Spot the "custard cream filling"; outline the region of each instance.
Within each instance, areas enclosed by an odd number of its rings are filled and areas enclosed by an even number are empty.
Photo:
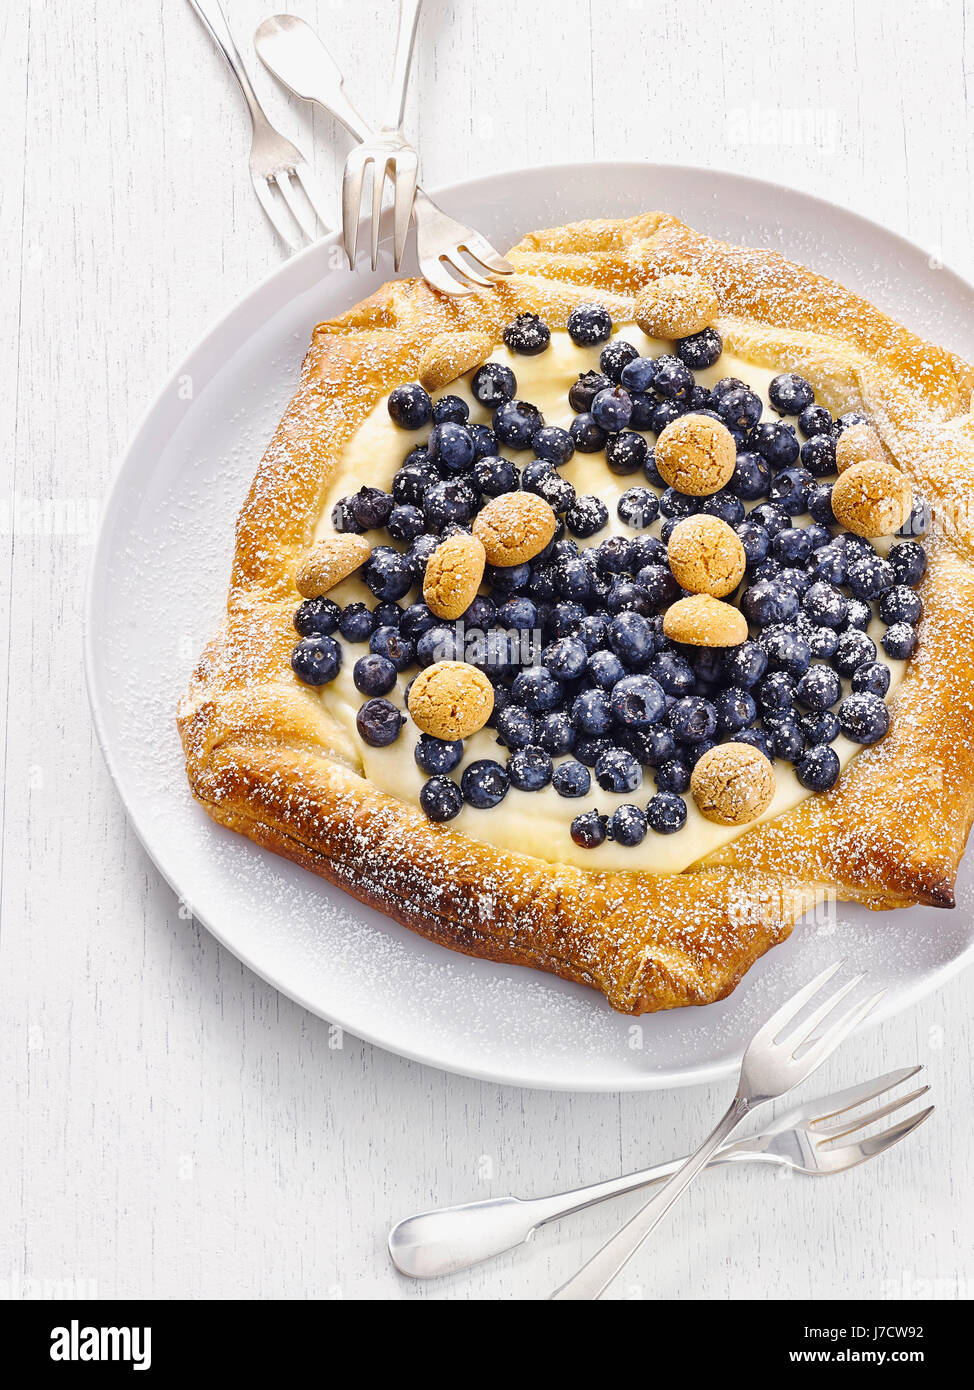
[[[593,780],[588,796],[564,799],[550,786],[533,793],[510,789],[501,804],[487,811],[465,806],[448,827],[502,849],[584,869],[676,873],[691,866],[761,822],[779,817],[811,794],[799,782],[790,764],[775,760],[776,796],[758,822],[726,828],[705,820],[687,794],[687,821],[682,830],[668,836],[649,831],[640,846],[625,847],[608,840],[593,851],[576,846],[570,836],[570,822],[583,811],[594,808],[607,815],[628,801],[643,807],[655,793],[652,768],[643,768],[643,783],[634,793],[604,793]],[[379,789],[417,806],[426,775],[415,765],[414,748],[421,732],[408,717],[396,742],[385,748],[368,747],[356,730],[356,714],[364,698],[355,688],[351,673],[356,659],[367,652],[367,644],[344,644],[343,665],[335,680],[321,689],[320,698],[357,753],[362,775]],[[383,397],[347,445],[325,500],[315,540],[335,533],[330,518],[334,502],[366,485],[388,490],[409,449],[424,440],[427,431],[407,432],[393,424]],[[518,381],[517,397],[536,404],[548,424],[568,427],[574,418],[567,392],[581,371],[597,370],[600,348],[576,347],[565,330],[553,331],[549,348],[536,357],[515,356],[501,346],[490,357],[511,367]],[[622,523],[615,512],[618,498],[631,487],[646,484],[643,473],[620,477],[609,471],[603,454],[577,454],[560,470],[579,493],[600,496],[609,510],[608,526],[578,546],[597,544],[611,534],[643,535]],[[709,386],[724,376],[739,376],[763,399],[766,419],[780,418],[768,407],[767,386],[777,370],[755,365],[725,350],[712,368],[694,374],[701,384]],[[505,763],[507,752],[487,727],[466,740],[462,764],[449,775],[458,781],[467,764],[486,757]],[[471,373],[433,395],[458,395],[471,404],[471,421],[490,424],[490,412],[475,402],[470,391]],[[648,338],[636,326],[626,326],[614,336],[631,341],[643,356],[672,351],[672,344]],[[337,603],[376,602],[360,578],[352,577],[330,593]],[[876,618],[868,631],[891,674],[889,697],[902,678],[907,663],[887,659],[878,641],[886,627]],[[843,769],[861,748],[841,735],[833,744]],[[404,691],[415,670],[403,674],[388,698],[405,709]],[[521,466],[534,455],[500,450]],[[422,596],[416,591],[401,601],[404,605]],[[648,534],[659,535],[660,521],[648,528]]]

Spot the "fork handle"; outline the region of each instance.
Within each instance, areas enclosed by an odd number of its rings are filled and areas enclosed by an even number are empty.
[[[665,1184],[657,1194],[568,1281],[551,1296],[552,1301],[597,1300],[686,1189],[692,1180],[748,1115],[749,1105],[746,1099],[737,1094],[725,1114],[705,1141]]]
[[[383,130],[398,130],[402,128],[411,63],[422,0],[399,0],[399,20],[391,86],[392,112],[390,119],[383,126]]]
[[[387,1243],[392,1261],[401,1273],[419,1279],[454,1274],[522,1245],[541,1226],[619,1196],[657,1185],[679,1170],[686,1160],[685,1156],[653,1167],[545,1197],[522,1199],[511,1195],[425,1211],[401,1220],[391,1229]],[[780,1162],[777,1158],[761,1152],[747,1139],[720,1148],[709,1161],[708,1167],[744,1162]]]
[[[268,123],[229,28],[228,22],[219,0],[190,0],[191,4],[205,24],[219,47],[238,82],[247,104],[254,126]]]
[[[296,95],[325,109],[347,129],[360,144],[373,137],[374,131],[355,109],[344,93],[342,73],[314,30],[297,16],[276,15],[260,24],[255,35],[255,47],[261,61],[268,70]]]

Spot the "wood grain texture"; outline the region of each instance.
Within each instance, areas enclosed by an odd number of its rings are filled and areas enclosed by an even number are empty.
[[[618,1098],[523,1092],[437,1073],[340,1035],[258,980],[185,915],[142,852],[116,799],[91,730],[80,667],[80,608],[94,513],[146,401],[199,334],[283,256],[246,180],[247,120],[224,66],[187,4],[23,0],[0,15],[0,94],[6,155],[0,190],[0,399],[7,428],[0,610],[4,701],[0,1114],[9,1174],[0,1199],[0,1295],[43,1290],[143,1297],[513,1298],[544,1296],[612,1230],[635,1198],[545,1231],[526,1251],[440,1285],[417,1286],[396,1276],[383,1252],[389,1222],[426,1205],[508,1192],[536,1194],[678,1153],[706,1131],[727,1087]],[[805,11],[763,0],[748,7],[747,41],[718,0],[541,0],[536,6],[429,2],[421,27],[407,123],[422,148],[428,185],[528,163],[640,157],[727,168],[794,184],[877,218],[973,279],[971,146],[974,31],[961,0],[884,5],[821,0],[811,32]],[[833,1184],[729,1170],[700,1180],[614,1291],[616,1297],[953,1296],[974,1293],[967,1149],[972,1118],[970,975],[849,1046],[822,1074],[835,1087],[913,1060],[926,1061],[940,1111],[915,1141]],[[326,31],[365,110],[380,109],[386,69],[373,55],[376,36],[390,33],[391,0],[304,0],[299,11]],[[259,72],[256,83],[273,119],[314,157],[325,187],[335,190],[346,146],[325,116],[312,119]],[[255,0],[227,0],[241,45],[270,7]]]

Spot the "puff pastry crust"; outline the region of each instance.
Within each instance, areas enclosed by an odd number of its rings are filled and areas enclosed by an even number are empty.
[[[613,1007],[628,1014],[709,1002],[727,995],[758,956],[785,938],[803,911],[827,894],[882,909],[920,903],[952,907],[954,879],[974,813],[974,530],[968,510],[974,491],[973,369],[955,355],[923,341],[854,293],[770,251],[739,248],[702,236],[661,212],[626,219],[583,222],[527,235],[509,254],[517,273],[502,285],[469,298],[445,299],[417,280],[390,283],[348,313],[316,327],[296,392],[260,465],[241,513],[225,622],[196,667],[177,715],[193,794],[214,819],[339,885],[349,893],[441,944],[473,955],[542,969],[600,989]],[[319,701],[290,671],[296,570],[313,536],[323,498],[344,446],[374,406],[396,384],[414,378],[432,336],[476,332],[496,340],[515,313],[530,309],[561,328],[574,304],[598,297],[620,323],[631,319],[634,294],[655,276],[698,271],[715,286],[721,307],[716,323],[728,348],[753,363],[806,374],[832,412],[862,409],[887,448],[934,510],[919,648],[891,701],[892,731],[850,763],[832,793],[810,796],[790,812],[759,826],[683,873],[589,872],[499,850],[427,820],[420,810],[378,790],[361,776],[347,738]]]

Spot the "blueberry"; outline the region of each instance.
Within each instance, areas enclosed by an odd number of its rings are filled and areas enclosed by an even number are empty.
[[[608,310],[601,303],[587,302],[578,305],[569,313],[566,326],[573,341],[580,346],[592,346],[606,342],[612,331],[612,321]]]
[[[534,629],[537,625],[537,607],[530,599],[523,597],[512,597],[503,603],[496,611],[496,622],[498,626],[506,630],[526,631]]]
[[[571,837],[574,843],[580,847],[589,849],[598,847],[604,842],[607,832],[607,820],[596,810],[591,810],[582,813],[572,821],[570,828]]]
[[[629,667],[638,667],[651,657],[655,649],[655,640],[652,625],[645,616],[634,612],[622,612],[613,617],[608,626],[606,637],[610,649]]]
[[[751,430],[760,420],[763,408],[760,398],[748,388],[736,388],[718,396],[715,408],[721,420],[729,427],[745,431]]]
[[[479,403],[492,410],[503,403],[513,399],[517,389],[516,376],[510,367],[496,362],[485,362],[475,373],[471,382],[471,391],[474,397]]]
[[[464,744],[462,740],[449,741],[440,739],[428,734],[422,734],[414,747],[414,756],[416,763],[421,770],[431,776],[441,776],[453,770],[462,761]]]
[[[439,661],[459,659],[462,655],[455,628],[439,625],[427,629],[419,638],[416,645],[417,662],[421,666],[427,666]]]
[[[794,464],[799,456],[799,444],[793,428],[782,421],[764,421],[755,425],[749,439],[749,447],[776,471]]]
[[[638,471],[644,467],[648,451],[648,447],[644,438],[634,431],[622,429],[619,433],[611,434],[605,445],[606,461],[610,471],[618,475],[627,475]]]
[[[826,526],[834,525],[836,520],[832,507],[832,486],[825,484],[816,484],[809,489],[806,505],[809,513],[817,523]]]
[[[566,602],[556,605],[551,611],[548,627],[553,638],[557,638],[574,634],[577,627],[586,616],[585,610],[580,604],[572,602]]]
[[[712,395],[716,401],[731,391],[739,389],[747,389],[746,383],[737,378],[731,377],[726,377],[720,379],[711,389]]]
[[[768,656],[759,644],[751,641],[746,641],[740,645],[724,650],[721,663],[724,676],[732,685],[748,689],[755,685],[766,672],[768,664]]]
[[[499,804],[508,791],[509,783],[505,769],[496,761],[489,759],[480,759],[470,764],[464,771],[461,778],[461,787],[464,798],[472,806],[478,809],[489,809]]]
[[[650,447],[647,451],[646,459],[644,463],[644,473],[647,481],[653,486],[662,490],[666,488],[666,484],[659,472],[656,463],[654,450]]]
[[[668,834],[678,832],[686,824],[687,812],[686,803],[680,795],[666,791],[661,791],[649,801],[646,811],[647,820],[650,827],[655,833]]]
[[[866,416],[859,412],[853,411],[849,411],[838,417],[834,423],[832,429],[833,436],[837,439],[844,430],[855,426],[868,424],[869,422]]]
[[[418,506],[408,504],[394,506],[386,524],[386,528],[391,538],[403,544],[409,544],[423,532],[425,525],[424,515]]]
[[[613,716],[624,727],[640,729],[647,728],[661,719],[666,709],[666,699],[663,689],[655,679],[646,675],[626,675],[614,684],[611,691],[611,705]]]
[[[605,640],[608,619],[604,613],[596,612],[586,616],[578,623],[574,633],[583,643],[590,654],[594,653],[601,648]]]
[[[575,448],[582,453],[594,453],[604,448],[608,437],[606,432],[596,421],[593,415],[588,412],[582,412],[572,421],[569,432]]]
[[[607,433],[624,430],[629,422],[632,409],[632,402],[628,392],[622,386],[614,386],[598,393],[592,401],[591,414],[597,426]]]
[[[670,355],[662,355],[656,359],[656,372],[654,380],[654,391],[662,398],[664,403],[684,400],[691,392],[695,384],[692,372],[678,357]]]
[[[360,708],[356,717],[356,727],[364,742],[374,747],[384,747],[395,741],[399,736],[405,717],[399,709],[385,698],[374,698],[366,701]]]
[[[638,357],[638,349],[632,344],[624,339],[618,339],[607,344],[601,351],[599,361],[600,370],[614,382],[618,383],[625,367]]]
[[[393,497],[380,489],[363,486],[358,493],[346,500],[350,514],[355,524],[353,529],[360,532],[384,527],[389,519],[395,505]]]
[[[833,742],[839,735],[841,731],[837,715],[830,709],[822,711],[809,712],[799,716],[799,723],[809,747]]]
[[[345,607],[339,620],[338,629],[341,634],[347,641],[355,643],[366,641],[370,636],[376,624],[373,614],[363,603],[353,602]]]
[[[798,613],[799,603],[797,595],[789,588],[778,580],[760,580],[745,590],[741,602],[742,611],[749,621],[760,627],[791,622]]]
[[[689,789],[692,769],[688,763],[681,758],[675,756],[665,760],[658,765],[655,777],[657,789],[661,792],[669,792],[682,793]]]
[[[867,745],[877,743],[889,729],[889,714],[887,706],[879,696],[866,692],[856,692],[846,697],[839,706],[838,715],[843,734],[852,741]]]
[[[755,522],[763,526],[772,537],[792,525],[791,517],[784,508],[774,502],[766,502],[754,507],[748,516],[748,520]]]
[[[430,557],[439,544],[439,539],[435,534],[423,533],[408,547],[405,556],[415,583],[421,585],[424,579],[427,565]]]
[[[582,674],[588,660],[588,651],[581,641],[572,637],[565,637],[560,639],[545,650],[544,655],[545,664],[556,680],[563,682],[574,680]]]
[[[521,672],[516,676],[512,686],[512,694],[515,702],[522,705],[531,713],[545,713],[555,708],[562,699],[562,689],[560,683],[545,666],[537,666]],[[591,732],[602,732],[602,730],[591,730]]]
[[[396,685],[397,669],[390,660],[380,655],[371,654],[360,658],[355,663],[353,669],[353,681],[356,688],[363,694],[371,697],[385,695]]]
[[[838,673],[849,678],[858,667],[875,661],[877,654],[875,645],[865,632],[859,629],[851,628],[841,634],[833,663]]]
[[[496,455],[498,442],[494,433],[487,425],[479,424],[469,424],[468,428],[474,441],[476,459]]]
[[[295,674],[303,683],[313,686],[320,686],[332,681],[337,674],[342,662],[342,648],[331,636],[315,635],[304,637],[292,650],[291,665]]]
[[[717,713],[712,703],[698,696],[684,696],[676,701],[669,711],[669,724],[678,742],[685,744],[695,744],[712,737],[717,728]]]
[[[473,472],[474,482],[481,493],[490,498],[518,490],[520,479],[519,473],[513,462],[506,458],[488,455],[475,462]]]
[[[896,579],[895,572],[891,564],[877,554],[873,553],[855,561],[849,567],[847,582],[855,597],[865,602],[875,599],[894,586]]]
[[[507,325],[503,331],[503,340],[508,349],[514,353],[527,356],[537,355],[548,347],[550,340],[550,329],[537,315],[529,312],[524,312],[517,315],[511,324]]]
[[[832,659],[838,649],[839,636],[838,632],[832,628],[810,625],[805,635],[813,658],[828,661]]]
[[[837,629],[845,621],[848,611],[848,601],[838,588],[822,580],[812,583],[802,599],[802,609],[816,625]]]
[[[300,604],[294,615],[293,626],[301,636],[330,636],[338,626],[342,611],[339,605],[324,596],[305,600]]]
[[[722,735],[736,733],[753,724],[757,716],[757,708],[754,699],[745,688],[730,686],[718,691],[713,701],[717,717],[717,730]]]
[[[556,426],[545,426],[536,432],[531,441],[532,448],[536,456],[556,466],[562,466],[570,461],[575,451],[575,444],[569,431]]]
[[[612,712],[608,693],[599,688],[582,691],[574,700],[571,707],[571,715],[572,723],[578,734],[590,737],[606,735],[612,723]]]
[[[781,531],[774,539],[772,546],[772,555],[786,567],[797,567],[805,564],[810,557],[812,549],[811,541],[806,532],[806,528],[796,527]]]
[[[798,419],[798,425],[803,434],[808,438],[821,434],[827,434],[831,432],[833,422],[829,411],[823,406],[813,405],[806,406],[800,413]]]
[[[608,523],[608,509],[601,499],[593,495],[577,496],[575,501],[565,514],[565,522],[568,529],[572,534],[583,539],[593,536]]]
[[[815,478],[826,477],[836,472],[836,459],[835,442],[830,434],[814,435],[805,441],[801,448],[801,462],[805,469]]]
[[[809,382],[796,373],[783,373],[774,377],[769,384],[768,391],[769,399],[774,408],[783,414],[798,415],[814,402],[814,392]]]
[[[402,635],[398,628],[391,625],[381,625],[373,631],[369,639],[370,652],[390,662],[396,671],[401,673],[414,664],[416,652],[415,643]],[[379,691],[363,692],[372,694],[385,693]]]
[[[840,760],[835,750],[826,744],[819,744],[810,748],[806,754],[796,764],[795,771],[798,781],[807,789],[817,792],[823,792],[831,789],[838,779],[840,771]]]
[[[429,820],[438,823],[449,821],[458,815],[463,805],[463,795],[460,788],[455,782],[444,776],[433,776],[423,786],[420,791],[420,806]]]
[[[365,528],[358,522],[355,516],[352,497],[346,496],[339,499],[334,505],[331,512],[331,521],[337,532],[341,534],[361,534]]]
[[[807,642],[796,627],[775,626],[762,632],[760,642],[768,655],[771,670],[783,670],[796,677],[803,675],[809,668],[811,653]]]
[[[772,475],[770,467],[757,453],[746,451],[738,454],[733,475],[727,485],[728,490],[735,496],[746,501],[755,501],[767,495],[770,487]]]
[[[912,588],[919,584],[926,573],[927,565],[926,553],[921,545],[914,541],[907,541],[892,546],[887,557],[893,573],[895,583]]]
[[[771,538],[765,528],[759,524],[748,519],[734,528],[744,550],[747,563],[752,568],[765,560],[769,554],[771,543]]]
[[[881,639],[881,644],[888,657],[895,660],[907,660],[913,656],[917,648],[918,640],[916,629],[906,622],[898,622],[888,627]]]
[[[585,669],[585,675],[598,688],[609,691],[626,676],[625,668],[620,660],[613,652],[602,649],[594,652],[588,658]]]
[[[519,705],[512,702],[498,713],[492,724],[502,743],[512,751],[534,744],[537,739],[537,722],[533,715]]]
[[[655,398],[644,392],[630,391],[633,405],[630,420],[630,428],[639,431],[652,429],[657,405]]]
[[[616,809],[609,820],[608,827],[609,835],[615,842],[627,847],[633,847],[642,842],[647,832],[647,817],[638,807],[631,803],[626,803]]]
[[[932,518],[930,506],[923,497],[915,497],[910,515],[897,534],[902,537],[910,537],[923,536],[929,528]]]
[[[904,585],[898,584],[883,595],[879,602],[879,615],[888,624],[903,623],[916,624],[920,620],[923,610],[922,600],[912,589]]]
[[[799,515],[806,511],[809,491],[812,484],[812,476],[805,467],[793,466],[782,470],[773,478],[769,491],[771,502],[777,505],[790,516]]]
[[[432,403],[429,395],[419,383],[409,383],[397,387],[391,392],[388,401],[388,412],[395,424],[401,428],[412,430],[420,428],[428,422],[432,413]]]
[[[653,409],[650,427],[657,435],[663,432],[664,428],[684,413],[683,405],[673,400],[663,399]]]
[[[630,728],[621,730],[618,736],[620,744],[633,754],[643,766],[659,767],[665,762],[677,757],[677,744],[671,730],[663,724],[658,724],[644,730],[639,730]]]
[[[577,760],[589,768],[593,768],[598,759],[609,747],[613,746],[610,740],[604,736],[597,736],[583,735],[576,738],[574,753]]]
[[[732,735],[728,741],[741,743],[757,748],[769,760],[773,759],[774,754],[769,734],[764,730],[753,728],[747,728],[736,734]]]
[[[575,489],[568,479],[560,475],[546,461],[537,460],[539,467],[536,473],[530,464],[522,471],[522,489],[542,497],[556,513],[566,512],[573,504],[576,498]]]
[[[613,385],[612,379],[602,373],[594,371],[589,371],[580,374],[577,380],[569,389],[568,397],[571,408],[577,413],[586,413],[590,411],[591,404],[597,394],[602,390],[609,388]]]
[[[465,425],[469,418],[469,407],[463,399],[455,395],[446,395],[433,402],[432,417],[434,425],[450,422]]]
[[[851,688],[854,693],[867,692],[884,698],[888,691],[891,679],[891,674],[888,666],[879,661],[864,663],[853,672],[851,679]]]
[[[583,603],[590,597],[592,585],[592,573],[590,567],[578,556],[561,561],[551,568],[556,593],[563,599]]]
[[[380,546],[373,550],[363,572],[364,581],[373,594],[381,600],[394,600],[404,596],[413,585],[413,576],[408,561],[401,553],[390,547]]]
[[[780,722],[770,735],[771,749],[774,757],[794,763],[804,753],[805,741],[797,719],[793,717],[788,717]]]
[[[591,786],[591,773],[582,763],[572,759],[559,764],[554,770],[552,781],[555,791],[561,796],[567,798],[577,798],[588,794]]]
[[[814,711],[821,711],[832,707],[841,697],[841,683],[835,671],[828,666],[822,664],[813,666],[804,673],[799,680],[795,692],[797,701],[808,709]]]
[[[464,524],[472,519],[477,505],[477,495],[465,480],[457,478],[438,481],[430,486],[425,492],[422,505],[427,524],[434,530],[441,530],[451,524]]]
[[[829,587],[835,587],[845,584],[848,573],[848,556],[843,546],[834,542],[819,548],[813,555],[807,567],[807,572],[813,581],[821,581]]]
[[[849,629],[858,629],[864,632],[869,626],[872,619],[872,610],[869,604],[859,599],[854,598],[849,601],[845,627]]]
[[[644,394],[652,389],[657,372],[656,359],[646,356],[635,356],[624,366],[619,378],[620,384],[632,393]]]
[[[617,505],[617,515],[624,524],[635,529],[644,529],[657,519],[659,512],[659,506],[657,496],[651,489],[643,487],[634,487],[625,492],[619,499]]]
[[[513,449],[518,450],[529,448],[534,434],[543,427],[544,421],[540,411],[533,405],[518,398],[502,402],[494,411],[492,419],[492,427],[497,438],[501,443]]]
[[[572,726],[569,714],[563,710],[556,710],[539,718],[537,729],[537,742],[547,753],[558,756],[572,751],[575,741],[575,732]]]
[[[675,697],[687,695],[693,690],[696,683],[694,672],[686,660],[672,651],[664,650],[654,657],[649,665],[648,672],[661,686],[666,694]]]
[[[547,785],[552,779],[553,770],[551,757],[544,749],[536,745],[529,745],[512,753],[507,762],[506,771],[511,786],[526,792],[537,792]]]
[[[632,754],[619,747],[611,747],[600,756],[594,767],[596,781],[601,789],[608,792],[621,793],[635,791],[642,783],[642,772],[639,762]]]
[[[705,498],[699,506],[699,514],[714,516],[733,528],[742,523],[745,517],[745,508],[743,502],[727,489],[722,489],[717,492]]]
[[[676,341],[676,354],[685,365],[695,371],[703,370],[713,365],[721,354],[723,345],[721,336],[717,330],[710,326],[701,331]]]
[[[395,474],[392,484],[392,495],[395,503],[421,506],[427,488],[440,477],[433,465],[427,461],[425,464],[406,464]]]
[[[795,684],[794,677],[783,671],[770,672],[761,679],[756,688],[757,702],[766,715],[769,712],[790,709],[794,702]]]

